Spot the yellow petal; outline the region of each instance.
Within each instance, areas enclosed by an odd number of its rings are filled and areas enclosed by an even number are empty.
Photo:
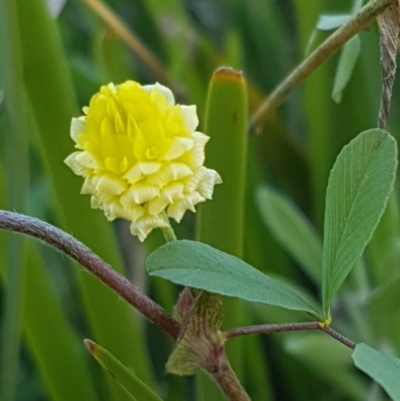
[[[151,200],[159,196],[159,188],[153,185],[147,184],[139,183],[132,186],[121,196],[121,203],[125,206],[129,206],[133,204],[142,204]]]
[[[184,154],[187,151],[193,148],[194,144],[194,140],[190,138],[177,137],[173,139],[171,144],[169,148],[166,153],[162,156],[161,155],[161,160],[170,161],[178,158]]]
[[[192,174],[192,170],[186,165],[181,163],[170,163],[165,165],[155,174],[151,177],[149,177],[148,182],[152,184],[156,185],[160,187],[164,187],[174,181],[178,181]]]
[[[82,166],[90,169],[94,169],[98,167],[98,166],[95,160],[92,155],[88,152],[87,151],[83,151],[78,154],[77,153],[76,159]]]
[[[179,224],[186,210],[190,210],[194,213],[196,211],[194,206],[199,203],[205,201],[205,198],[201,196],[198,192],[193,192],[177,202],[169,206],[167,212],[168,216],[175,219]]]
[[[77,138],[80,133],[84,131],[85,126],[86,122],[86,117],[82,116],[78,118],[72,118],[71,126],[70,131],[70,135],[73,140],[77,143]]]

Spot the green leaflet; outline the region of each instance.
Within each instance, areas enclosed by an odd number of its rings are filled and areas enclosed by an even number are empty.
[[[377,129],[373,129],[362,133],[344,147],[337,159],[330,175],[326,197],[326,205],[324,229],[323,264],[322,270],[323,280],[322,284],[323,306],[324,316],[328,318],[331,301],[368,243],[382,215],[393,187],[397,162],[397,146],[394,138],[384,131]]]
[[[171,242],[159,248],[146,259],[146,267],[149,274],[164,278],[176,283],[190,287],[202,289],[213,293],[240,298],[252,302],[259,302],[293,310],[304,311],[318,318],[318,312],[308,303],[284,284],[265,275],[240,259],[198,242],[184,240]]]

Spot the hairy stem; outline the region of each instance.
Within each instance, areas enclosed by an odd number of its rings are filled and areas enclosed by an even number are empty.
[[[345,337],[328,326],[324,326],[317,322],[305,322],[303,323],[270,324],[242,327],[226,331],[223,334],[224,338],[228,340],[240,336],[254,334],[267,334],[279,332],[298,331],[312,331],[316,330],[325,332],[326,333],[338,341],[350,348],[353,349],[355,348],[356,344]]]
[[[220,364],[216,367],[207,369],[208,372],[226,395],[230,401],[251,401],[250,398],[240,383],[236,375],[232,369],[226,356],[225,351],[221,357]]]
[[[0,229],[18,232],[37,238],[54,247],[71,257],[123,298],[151,321],[160,327],[163,331],[174,339],[177,339],[180,331],[180,323],[167,314],[165,310],[144,294],[124,277],[114,270],[98,256],[87,247],[70,235],[55,227],[38,219],[15,213],[0,210]]]
[[[345,337],[328,326],[324,327],[323,327],[320,329],[338,341],[342,343],[348,347],[352,349],[355,349],[356,345],[355,343]]]
[[[249,128],[251,129],[263,115],[275,110],[298,85],[302,83],[307,77],[337,51],[350,39],[369,24],[371,20],[383,12],[389,6],[397,0],[371,0],[355,15],[346,23],[338,29],[328,38],[282,81],[276,88],[264,101],[255,112],[252,116],[249,122]]]

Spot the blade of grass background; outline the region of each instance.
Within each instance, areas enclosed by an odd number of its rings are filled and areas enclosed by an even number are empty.
[[[29,240],[25,274],[25,289],[23,303],[23,331],[25,339],[41,373],[42,379],[51,400],[62,401],[80,400],[91,401],[98,400],[90,370],[84,354],[84,348],[66,320],[65,313],[62,309],[52,290],[52,286],[48,274],[44,268],[45,264],[38,251],[38,247]]]
[[[385,285],[381,285],[368,300],[368,307],[371,323],[371,327],[377,340],[377,344],[372,344],[375,346],[391,344],[398,354],[400,353],[400,340],[399,336],[400,328],[400,310],[399,305],[400,277],[398,273],[397,279],[393,279]]]
[[[64,313],[59,306],[51,285],[48,274],[44,268],[44,262],[39,256],[37,250],[29,240],[26,240],[26,251],[23,256],[23,291],[20,295],[22,310],[21,322],[24,338],[40,372],[44,384],[48,392],[49,399],[61,401],[69,401],[74,399],[94,401],[98,399],[94,389],[89,369],[83,356],[83,348],[67,322]],[[0,196],[5,198],[5,176],[1,173],[0,180]],[[4,258],[1,258],[0,269],[0,280],[4,280],[6,271]],[[1,231],[0,246],[2,247],[6,245],[3,240],[7,233]],[[5,208],[5,200],[0,198],[0,208]],[[5,255],[4,249],[0,248],[0,255]]]
[[[399,209],[397,193],[394,191],[390,196],[387,207],[368,246],[368,256],[371,263],[371,268],[373,276],[374,282],[379,285],[387,284],[393,280],[400,272],[400,228]]]
[[[101,80],[103,83],[110,82],[114,82],[116,85],[129,79],[135,80],[135,77],[131,68],[128,62],[128,48],[124,42],[113,32],[107,28],[104,28],[99,30],[95,36],[93,49],[94,51],[94,57],[97,65],[100,71]]]
[[[271,90],[276,81],[276,71],[284,71],[287,64],[287,58],[282,57],[282,41],[276,39],[286,38],[285,25],[276,5],[272,2],[268,2],[261,0],[254,0],[251,3],[239,0],[228,1],[233,21],[239,33],[243,51],[243,63],[246,73],[251,80],[258,83],[263,92],[266,93]]]
[[[159,397],[132,372],[128,369],[110,353],[107,350],[90,340],[87,339],[83,341],[91,354],[122,388],[137,401],[162,401],[160,397]]]
[[[351,358],[350,360],[351,351],[338,342],[333,341],[331,337],[325,336],[321,333],[304,333],[300,336],[285,333],[283,336],[283,346],[287,354],[307,365],[312,372],[335,389],[335,393],[330,393],[331,399],[339,399],[339,396],[344,395],[347,399],[355,401],[363,401],[367,399],[367,387],[362,379],[356,373],[352,368]]]
[[[262,183],[262,169],[260,161],[257,159],[256,142],[249,140],[249,145],[247,158],[246,177],[245,227],[245,242],[244,246],[245,250],[244,260],[251,265],[268,274],[272,272],[278,274],[285,276],[290,276],[290,267],[288,264],[288,259],[279,246],[272,238],[262,223],[260,215],[256,205],[255,196],[256,188]],[[260,336],[246,336],[243,341],[246,352],[246,358],[244,358],[245,370],[243,383],[246,387],[252,400],[255,401],[266,401],[274,399],[271,384],[270,372],[271,368],[267,356],[267,349],[264,345],[264,339]],[[253,305],[245,304],[244,316],[248,318],[248,325],[255,324],[253,309]],[[265,316],[261,322],[265,324]]]
[[[333,163],[332,149],[332,138],[335,134],[331,128],[333,124],[331,108],[332,102],[330,97],[331,89],[329,82],[332,75],[332,66],[325,63],[305,82],[302,94],[308,132],[309,155],[311,168],[311,175],[313,194],[313,218],[318,228],[322,228],[325,195],[325,189],[330,169],[329,162]],[[308,42],[320,14],[326,10],[327,1],[322,1],[310,3],[305,3],[300,0],[295,0],[294,2],[296,9],[297,21],[299,28],[300,47],[299,50],[300,60],[304,58],[304,54]]]
[[[26,212],[26,199],[29,181],[26,100],[23,83],[22,67],[16,3],[11,0],[4,0],[0,6],[0,87],[3,93],[5,117],[1,120],[4,125],[4,152],[7,186],[7,196],[6,207],[11,210]],[[21,331],[21,319],[23,286],[23,261],[25,257],[25,241],[22,237],[9,234],[6,240],[7,244],[5,253],[6,263],[3,309],[2,342],[0,351],[2,355],[0,369],[0,400],[5,401],[14,401],[18,374],[18,366]]]
[[[77,110],[66,59],[63,53],[58,31],[56,25],[50,18],[43,2],[27,2],[20,0],[18,6],[25,71],[25,82],[32,105],[40,136],[40,146],[44,163],[52,183],[54,192],[53,204],[56,212],[59,225],[73,234],[118,270],[122,271],[120,258],[111,226],[101,214],[90,210],[89,199],[79,195],[82,182],[64,166],[63,161],[73,149],[69,136],[69,126],[71,117],[75,115]],[[77,276],[88,320],[95,339],[110,350],[127,366],[135,368],[138,376],[151,386],[153,380],[143,335],[130,307],[119,300],[118,296],[106,288],[92,276],[77,271]],[[116,394],[122,394],[119,388]]]
[[[264,181],[262,173],[263,165],[257,157],[256,148],[256,143],[249,139],[249,152],[247,156],[246,185],[245,240],[245,261],[258,269],[264,273],[268,274],[272,273],[281,275],[286,277],[290,276],[292,272],[288,263],[288,260],[281,247],[275,242],[263,223],[256,201],[255,196],[256,190]]]
[[[263,186],[257,190],[257,197],[259,209],[264,223],[283,247],[305,270],[308,275],[315,283],[319,283],[321,278],[322,252],[322,245],[321,240],[310,223],[293,202],[281,193],[269,187]]]
[[[263,336],[245,336],[243,342],[243,346],[246,351],[246,356],[244,359],[244,383],[246,384],[246,388],[252,401],[271,401],[274,399],[272,394],[271,377],[267,361],[265,350],[263,346]],[[246,310],[247,321],[246,325],[250,325],[254,324],[253,317],[249,310]]]
[[[314,219],[318,228],[322,228],[325,194],[325,190],[330,170],[336,156],[347,142],[359,132],[375,126],[379,100],[377,89],[377,85],[380,81],[379,73],[377,69],[379,65],[378,38],[373,32],[361,32],[362,51],[358,62],[344,94],[342,103],[335,107],[330,95],[333,82],[332,78],[337,67],[337,55],[314,72],[304,85],[303,97],[309,136],[309,155],[312,168],[312,174],[314,197]],[[349,4],[342,1],[333,3],[324,1],[309,4],[296,0],[296,5],[302,49],[307,38],[311,31],[310,26],[317,21],[317,15],[326,10],[331,12],[349,9]]]
[[[223,183],[215,188],[213,199],[199,207],[196,239],[239,258],[243,257],[244,233],[244,211],[246,151],[246,141],[247,105],[245,81],[242,74],[227,68],[221,68],[214,73],[211,79],[207,101],[205,124],[205,133],[211,137],[206,149],[206,163],[209,168],[213,168],[221,175]],[[234,327],[240,325],[241,319],[241,306],[240,301],[231,299],[224,299],[224,327]],[[232,366],[240,380],[241,376],[242,360],[241,341],[238,341],[233,349],[228,343],[227,350]]]

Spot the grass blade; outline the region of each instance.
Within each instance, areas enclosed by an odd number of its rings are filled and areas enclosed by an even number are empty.
[[[85,344],[89,351],[93,356],[102,366],[117,382],[131,397],[132,400],[141,401],[162,401],[160,397],[159,397],[145,384],[132,372],[128,369],[112,355],[106,350],[90,340],[85,340]]]
[[[5,164],[7,175],[7,208],[24,212],[26,208],[26,201],[29,177],[28,158],[28,152],[26,100],[23,82],[21,54],[18,29],[17,10],[15,2],[11,0],[7,0],[0,3],[0,87],[3,93],[5,115],[0,124],[4,124]],[[0,374],[0,398],[4,401],[13,401],[15,397],[15,389],[17,381],[21,326],[23,263],[25,256],[24,248],[25,240],[20,236],[11,235],[7,236],[7,247],[5,252],[6,264],[4,298],[2,310],[4,321],[2,328],[2,334]]]

